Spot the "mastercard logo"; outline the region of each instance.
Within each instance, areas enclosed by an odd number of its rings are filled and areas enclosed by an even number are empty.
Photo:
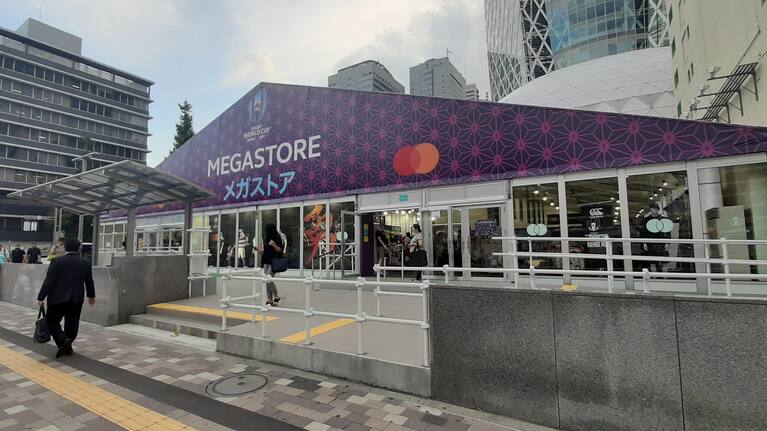
[[[401,176],[409,176],[415,174],[426,174],[435,169],[439,161],[439,153],[437,148],[431,143],[423,143],[413,146],[406,146],[401,148],[395,153],[394,160],[394,168],[396,173]]]

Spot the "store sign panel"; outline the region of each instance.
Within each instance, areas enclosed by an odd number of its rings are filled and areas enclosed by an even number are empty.
[[[216,193],[204,206],[230,205],[239,203],[309,199],[330,196],[469,183],[634,165],[668,162],[767,151],[767,130],[761,128],[591,112],[321,88],[262,83],[172,154],[159,167],[164,171],[183,177]]]

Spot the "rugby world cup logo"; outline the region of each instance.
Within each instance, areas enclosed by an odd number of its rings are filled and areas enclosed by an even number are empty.
[[[265,89],[261,89],[256,92],[252,99],[250,103],[249,110],[249,114],[250,118],[253,123],[260,123],[263,118],[264,114],[266,110],[266,93]]]

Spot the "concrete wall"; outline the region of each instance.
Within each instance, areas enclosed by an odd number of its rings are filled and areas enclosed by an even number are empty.
[[[430,396],[430,370],[426,368],[386,361],[363,356],[321,349],[311,346],[297,345],[233,334],[220,331],[217,338],[217,351],[277,364],[317,373],[351,380],[426,397]]]
[[[187,263],[183,256],[139,256],[131,258],[117,258],[114,263],[120,266],[94,267],[93,270],[97,301],[94,306],[84,306],[82,320],[108,326],[128,322],[130,315],[143,313],[146,305],[188,298]],[[39,264],[5,264],[0,266],[0,300],[37,309],[36,299],[49,265]],[[198,292],[201,288],[193,289],[193,293]]]
[[[572,292],[442,287],[435,287],[431,292],[432,348],[432,395],[438,399],[567,430],[767,430],[767,369],[764,365],[764,353],[767,349],[767,301],[756,301],[679,297],[660,295],[618,295]]]

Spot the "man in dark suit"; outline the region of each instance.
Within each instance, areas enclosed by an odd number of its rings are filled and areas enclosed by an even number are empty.
[[[64,245],[66,254],[58,257],[51,262],[44,281],[38,296],[38,301],[42,304],[47,299],[48,304],[47,321],[52,337],[58,347],[56,358],[72,354],[72,344],[78,333],[80,316],[85,297],[87,294],[89,305],[95,304],[95,291],[91,263],[78,255],[80,244],[78,240],[71,238],[66,240]],[[65,322],[63,331],[60,324],[63,317]]]

